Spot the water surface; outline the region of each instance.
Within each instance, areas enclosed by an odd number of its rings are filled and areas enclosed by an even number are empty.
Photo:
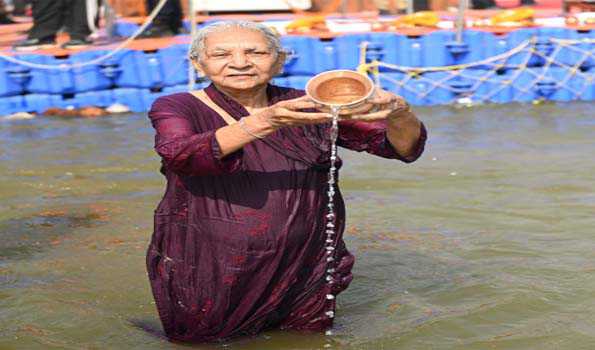
[[[161,330],[145,273],[144,256],[152,228],[152,212],[164,191],[164,179],[158,172],[159,161],[152,149],[153,133],[144,115],[129,115],[95,119],[61,119],[42,117],[32,120],[0,122],[0,349],[215,349],[261,350],[272,349],[595,349],[595,157],[595,121],[589,104],[562,104],[489,106],[460,109],[445,107],[415,109],[431,133],[426,152],[418,162],[409,165],[339,149],[345,162],[340,183],[348,208],[346,242],[357,258],[352,286],[339,297],[334,336],[305,335],[276,331],[226,344],[189,346],[172,344],[147,330]]]

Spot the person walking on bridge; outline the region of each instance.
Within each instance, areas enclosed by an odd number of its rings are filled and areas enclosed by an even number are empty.
[[[94,28],[98,9],[98,0],[33,0],[32,7],[34,26],[29,30],[27,39],[21,42],[16,44],[13,48],[18,51],[30,51],[45,48],[55,47],[56,43],[56,35],[61,28],[65,27],[70,36],[70,40],[61,46],[64,48],[80,48],[92,44],[88,37]]]

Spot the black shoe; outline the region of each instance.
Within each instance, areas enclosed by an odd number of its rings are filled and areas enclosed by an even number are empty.
[[[83,39],[72,39],[62,45],[61,47],[65,49],[77,49],[84,48],[92,44],[92,41],[85,38]]]
[[[18,43],[13,46],[13,50],[18,51],[32,51],[41,49],[45,49],[55,47],[56,44],[55,39],[51,38],[38,39],[36,38],[29,38]]]
[[[0,24],[13,24],[17,23],[12,18],[5,14],[1,15],[0,16]]]
[[[155,38],[173,36],[176,34],[168,27],[166,26],[157,25],[158,26],[153,26],[144,31],[139,37],[140,38]]]

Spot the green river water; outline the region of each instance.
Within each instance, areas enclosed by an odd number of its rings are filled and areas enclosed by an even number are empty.
[[[272,331],[254,338],[213,345],[175,345],[146,330],[161,329],[149,287],[144,264],[145,251],[152,231],[152,212],[164,191],[164,179],[158,172],[158,158],[152,149],[153,134],[145,115],[127,115],[93,119],[64,119],[41,117],[32,120],[0,121],[0,349],[236,349],[240,350],[293,349],[540,349],[595,349],[595,124],[592,104],[561,104],[488,106],[458,109],[449,107],[415,109],[430,131],[427,150],[420,160],[409,165],[339,149],[345,164],[341,173],[341,186],[348,208],[346,242],[357,259],[352,286],[340,296],[333,337]]]

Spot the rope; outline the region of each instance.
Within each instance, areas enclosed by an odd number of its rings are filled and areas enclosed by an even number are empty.
[[[48,65],[32,63],[27,61],[17,59],[9,55],[0,52],[0,58],[12,63],[35,69],[48,70],[69,70],[98,64],[114,56],[125,48],[143,32],[152,23],[167,1],[168,0],[160,0],[160,1],[142,25],[128,38],[110,52],[104,55],[90,61],[73,64]]]
[[[397,93],[409,93],[419,98],[429,98],[432,104],[432,98],[439,98],[440,103],[468,103],[491,100],[508,88],[514,88],[514,99],[526,100],[525,94],[533,98],[544,99],[553,94],[564,92],[557,98],[568,99],[578,99],[592,87],[595,76],[582,68],[589,59],[594,59],[593,48],[589,45],[589,49],[582,49],[581,45],[595,43],[595,39],[560,39],[550,38],[547,46],[537,42],[537,37],[532,37],[507,52],[481,60],[464,64],[430,67],[413,67],[396,65],[378,61],[366,62],[367,41],[360,44],[360,65],[357,70],[363,73],[372,73],[376,78],[393,84],[398,87]],[[402,78],[391,76],[379,71],[379,67],[404,73]],[[452,97],[449,102],[442,93],[432,94],[436,89],[450,92]],[[423,74],[432,72],[443,72],[444,76],[429,78]],[[521,62],[508,62],[513,57]],[[510,96],[502,95],[509,100]],[[535,63],[535,68],[529,65]]]
[[[411,72],[411,71],[419,73],[431,71],[437,71],[460,70],[473,66],[484,65],[500,60],[505,59],[515,54],[520,52],[530,44],[535,42],[536,38],[532,38],[523,42],[516,47],[504,53],[482,60],[470,63],[446,66],[422,67],[402,66],[390,64],[383,62],[377,61],[369,63],[362,63],[367,68],[382,67],[405,72]],[[365,55],[363,55],[363,56],[365,60]]]

